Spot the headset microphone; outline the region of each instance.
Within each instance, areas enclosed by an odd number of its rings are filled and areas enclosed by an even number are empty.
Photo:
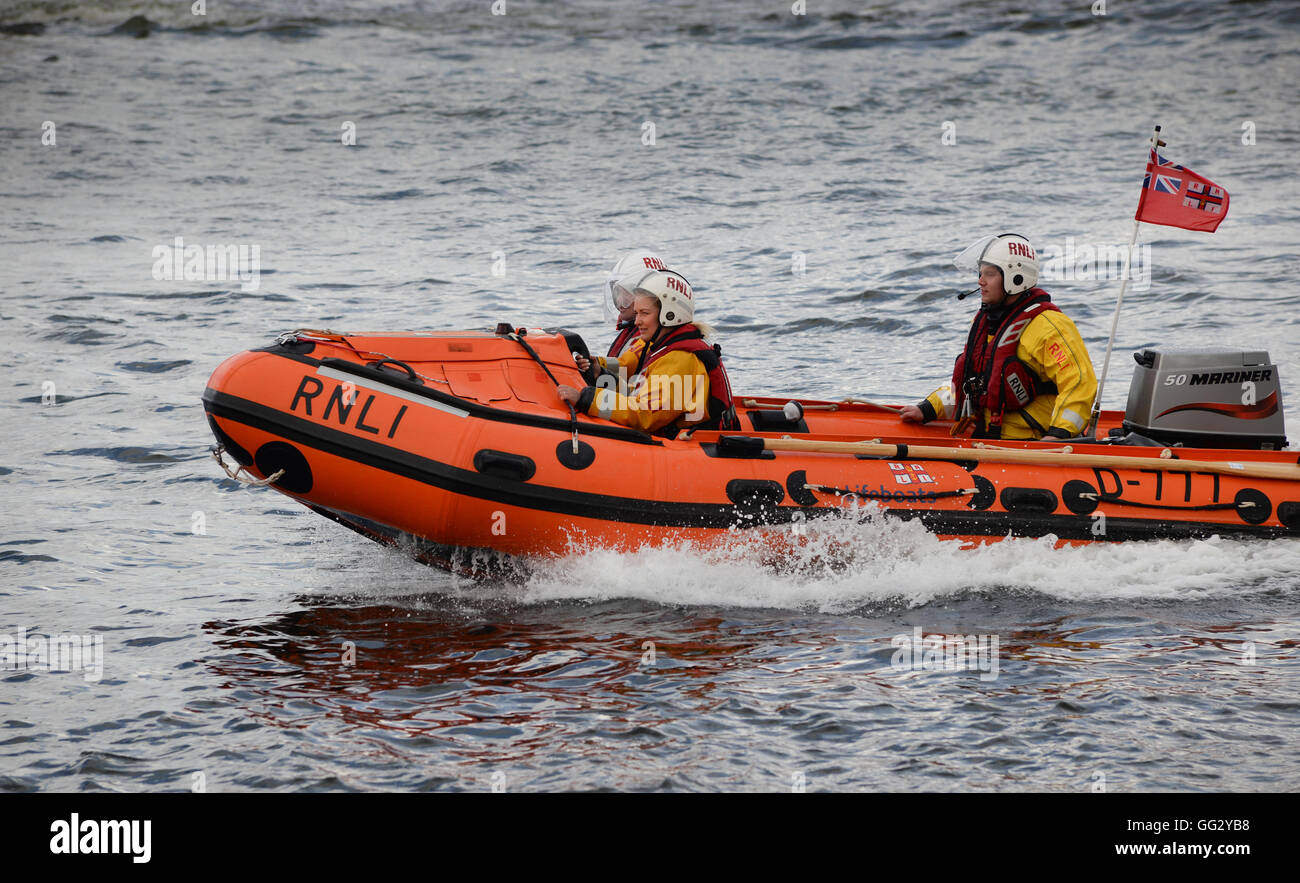
[[[958,294],[956,299],[961,300],[971,295],[978,293],[981,290],[977,287],[976,289]]]

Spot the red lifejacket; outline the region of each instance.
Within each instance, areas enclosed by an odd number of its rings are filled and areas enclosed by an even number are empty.
[[[643,374],[651,365],[669,352],[684,351],[695,355],[703,364],[709,379],[708,415],[707,419],[691,425],[692,429],[736,431],[742,428],[735,410],[731,385],[722,359],[720,346],[707,344],[696,326],[689,323],[673,330],[669,335],[651,351],[648,345],[641,353],[636,373]],[[677,429],[670,424],[668,428],[675,437]]]
[[[982,435],[999,436],[1004,413],[1022,409],[1039,395],[1056,391],[1053,383],[1039,379],[1016,355],[1019,339],[1031,320],[1045,311],[1059,311],[1044,289],[1033,288],[992,327],[987,310],[981,309],[973,322],[965,350],[957,357],[952,380],[958,415],[967,398],[982,421],[985,410],[989,415],[989,423]]]
[[[619,333],[614,340],[607,354],[607,358],[617,359],[630,339],[637,335],[637,331],[634,320],[625,320],[617,324],[617,328]]]

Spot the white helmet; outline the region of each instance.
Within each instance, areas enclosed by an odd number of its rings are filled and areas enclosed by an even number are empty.
[[[619,259],[611,269],[605,283],[605,299],[603,303],[607,319],[611,320],[617,315],[631,306],[630,296],[626,290],[615,292],[615,284],[632,274],[649,270],[666,270],[667,266],[663,260],[648,250],[639,249],[630,252]],[[626,302],[620,303],[623,298],[627,298]]]
[[[693,319],[694,308],[693,291],[688,281],[677,272],[669,270],[647,270],[634,273],[616,282],[611,286],[616,298],[634,297],[643,295],[655,297],[660,305],[659,322],[661,326],[670,327],[690,323]]]
[[[1005,233],[982,237],[958,255],[953,263],[961,270],[978,272],[980,264],[991,264],[1002,272],[1006,295],[1015,295],[1035,287],[1039,276],[1039,265],[1034,248],[1026,238],[1018,234]]]

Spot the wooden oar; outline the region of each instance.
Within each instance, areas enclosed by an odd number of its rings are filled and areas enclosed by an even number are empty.
[[[1178,472],[1206,472],[1250,478],[1300,481],[1300,465],[1243,461],[1212,461],[1175,459],[1171,457],[1125,456],[1084,453],[1071,453],[991,448],[970,448],[912,445],[899,445],[868,442],[848,442],[744,437],[749,444],[761,443],[764,450],[841,454],[951,461],[972,461],[998,463],[1021,463],[1038,465],[1138,469],[1155,469]]]
[[[848,397],[840,400],[840,403],[865,405],[884,410],[897,413],[905,406],[880,403],[860,398]]]
[[[815,402],[803,399],[795,399],[773,400],[772,404],[766,407],[778,408],[786,401],[797,401],[805,411],[815,410],[838,411],[841,405],[860,405],[897,414],[903,406],[878,403],[864,399],[850,397],[834,402]],[[741,403],[745,408],[761,408],[766,406],[753,398],[744,398]]]
[[[797,401],[802,406],[804,410],[821,410],[834,411],[838,410],[838,404],[834,403],[810,403],[805,400],[793,399],[787,399],[786,401]],[[747,408],[764,408],[763,404],[751,398],[747,398],[742,401],[742,405]],[[768,407],[779,408],[779,405],[774,405]]]

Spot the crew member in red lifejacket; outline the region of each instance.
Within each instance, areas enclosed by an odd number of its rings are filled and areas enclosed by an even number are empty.
[[[902,421],[925,423],[935,419],[954,419],[953,435],[962,434],[973,425],[976,438],[1032,439],[1077,437],[1084,431],[1098,387],[1088,351],[1074,323],[1052,303],[1047,292],[1035,286],[1040,272],[1036,254],[1028,239],[1015,233],[983,237],[960,254],[955,262],[961,270],[977,270],[982,306],[972,325],[965,350],[957,359],[952,380],[917,404],[903,407],[900,413]]]
[[[639,249],[628,253],[617,261],[609,273],[605,284],[606,298],[603,303],[607,319],[616,316],[616,335],[607,353],[608,357],[616,359],[640,339],[635,325],[633,309],[633,294],[625,289],[616,287],[617,282],[635,273],[652,269],[667,270],[665,262],[647,249]]]
[[[694,293],[685,278],[672,271],[647,270],[618,281],[617,286],[633,293],[634,322],[642,345],[628,348],[618,359],[597,358],[601,372],[596,385],[579,390],[562,384],[557,388],[561,400],[592,416],[609,419],[627,426],[672,438],[682,429],[739,430],[730,384],[719,347],[705,342],[704,337],[713,337],[713,329],[701,322],[694,322]],[[585,372],[591,362],[578,356],[577,366]],[[629,378],[625,385],[618,382],[615,371]]]

